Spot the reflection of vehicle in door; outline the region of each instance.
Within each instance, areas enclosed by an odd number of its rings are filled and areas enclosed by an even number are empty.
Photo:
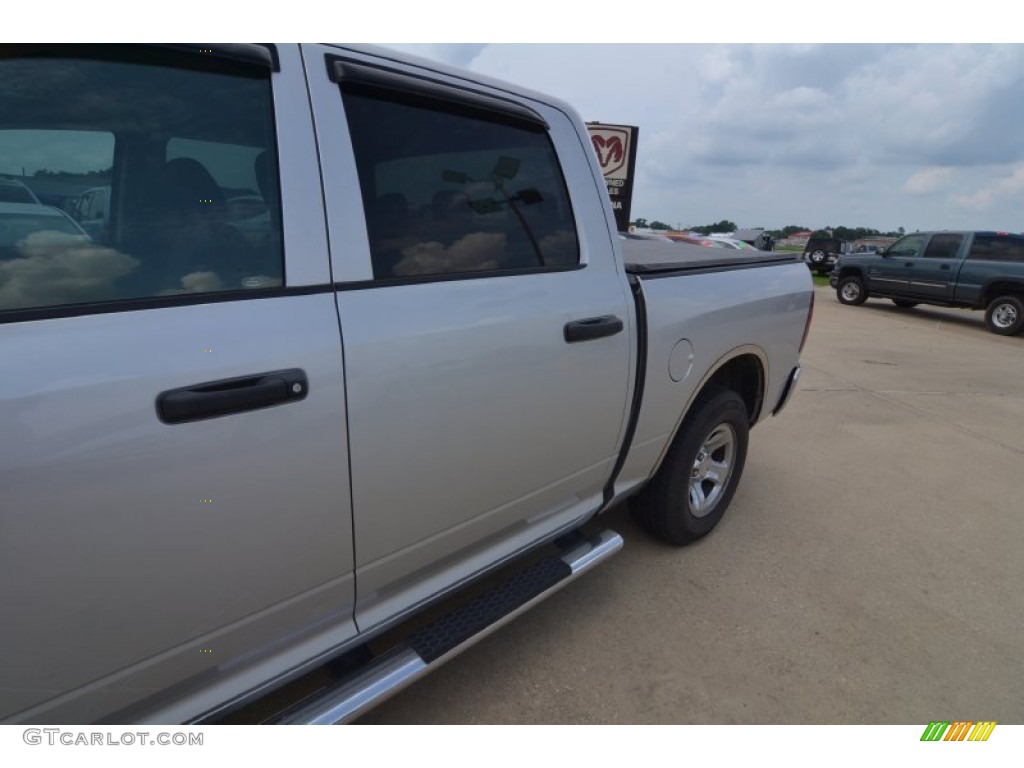
[[[40,200],[30,188],[19,180],[0,175],[0,203],[8,202],[13,203],[40,204]]]
[[[84,191],[75,202],[72,214],[82,228],[95,240],[104,242],[108,218],[110,186],[90,188]]]
[[[89,238],[79,225],[64,212],[54,208],[37,204],[0,202],[0,259],[24,257],[27,250],[42,243],[58,240],[67,244],[89,242]]]
[[[838,300],[845,304],[862,304],[869,297],[888,297],[900,308],[911,308],[920,303],[984,310],[988,330],[1001,335],[1012,335],[1024,328],[1024,236],[1002,232],[953,232],[943,231],[909,234],[876,254],[852,254],[841,257],[830,277],[830,283],[837,291]]]

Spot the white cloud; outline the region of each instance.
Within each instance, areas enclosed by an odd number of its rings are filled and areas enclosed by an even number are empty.
[[[933,167],[914,172],[903,185],[905,190],[911,194],[919,195],[931,193],[948,185],[954,175],[950,168]]]
[[[999,204],[1004,208],[1019,210],[1024,202],[1024,163],[1014,169],[1011,173],[996,178],[971,192],[966,192],[954,195],[952,199],[955,204],[963,208],[979,211],[987,210]]]

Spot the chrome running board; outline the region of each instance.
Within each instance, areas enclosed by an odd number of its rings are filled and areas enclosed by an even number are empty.
[[[401,645],[375,658],[352,677],[320,692],[269,721],[278,724],[331,724],[351,721],[479,641],[618,551],[624,545],[621,536],[614,531],[606,530],[576,545],[562,555],[549,557],[517,573],[498,585],[414,633]]]

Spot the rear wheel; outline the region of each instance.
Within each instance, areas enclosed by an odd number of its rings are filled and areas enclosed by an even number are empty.
[[[1024,303],[1018,296],[1009,295],[996,298],[988,305],[985,315],[986,325],[991,332],[1008,336],[1018,334],[1024,327]]]
[[[719,522],[729,505],[741,477],[747,451],[749,432],[748,414],[743,400],[732,390],[714,389],[701,396],[687,416],[655,478],[631,504],[631,513],[639,524],[659,538],[673,545],[684,545],[708,534]]]
[[[864,303],[868,297],[864,284],[860,277],[852,275],[840,279],[836,288],[838,300],[843,304],[852,305],[859,305]]]
[[[918,305],[918,302],[904,299],[894,299],[892,300],[896,307],[907,309],[914,307]]]

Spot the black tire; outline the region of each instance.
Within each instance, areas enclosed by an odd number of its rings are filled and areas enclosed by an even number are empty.
[[[985,323],[990,332],[1000,335],[1009,336],[1017,334],[1024,328],[1024,301],[1018,296],[1007,295],[996,298],[990,302],[985,312]]]
[[[809,262],[816,268],[824,265],[827,255],[825,251],[820,249],[817,249],[809,253]]]
[[[909,300],[905,299],[892,299],[894,305],[898,307],[903,309],[907,309],[912,308],[917,306],[919,302]]]
[[[848,305],[861,305],[867,300],[868,294],[863,282],[860,277],[853,275],[839,279],[836,289],[837,298],[840,303]]]
[[[732,390],[713,389],[703,394],[691,409],[655,477],[630,504],[631,514],[640,525],[663,541],[678,546],[690,543],[710,533],[727,510],[742,475],[749,439],[749,417],[743,400]]]

